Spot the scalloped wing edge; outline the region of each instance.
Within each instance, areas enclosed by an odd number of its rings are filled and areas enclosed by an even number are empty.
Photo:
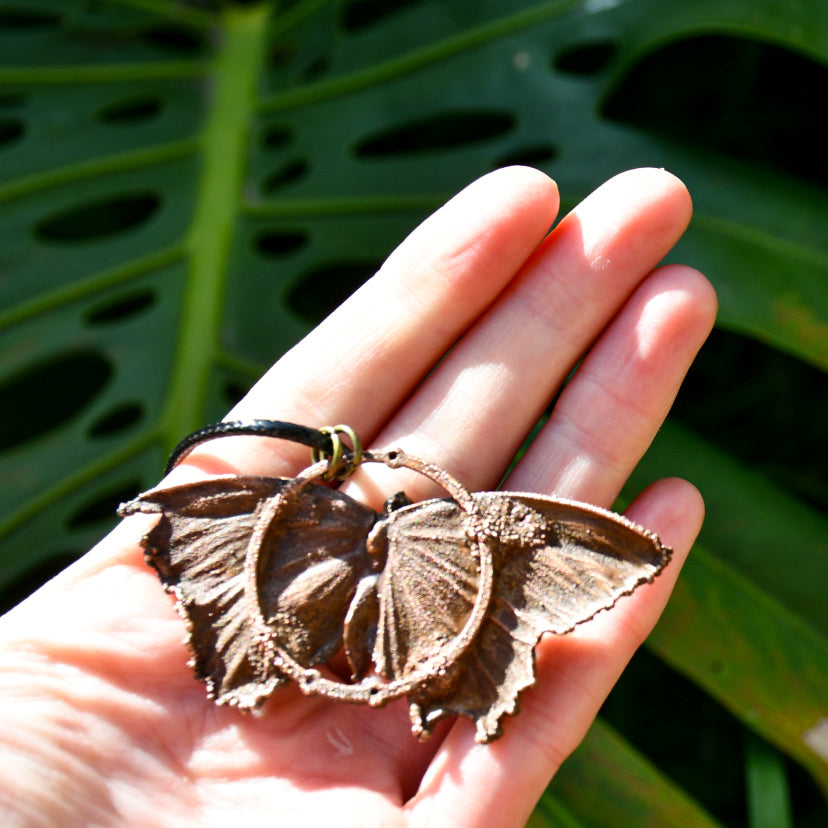
[[[493,511],[496,519],[503,519],[503,508],[544,506],[557,530],[558,551],[591,541],[598,546],[608,547],[607,539],[596,536],[595,527],[607,526],[650,551],[650,557],[624,564],[618,571],[626,574],[619,583],[599,593],[583,613],[568,619],[555,618],[543,610],[528,611],[503,588],[503,573],[515,559],[515,546],[522,556],[553,547],[532,538],[532,532],[511,532],[502,532],[508,541],[501,545],[497,558],[494,603],[474,645],[461,656],[451,682],[438,680],[432,689],[413,696],[410,711],[413,733],[420,738],[428,738],[440,719],[456,714],[472,718],[476,727],[476,742],[489,742],[501,736],[504,718],[519,711],[521,693],[537,682],[535,649],[545,634],[563,635],[615,606],[618,601],[646,583],[651,583],[671,559],[672,551],[652,532],[617,513],[574,501],[525,493],[486,493],[476,494],[483,501],[488,513]],[[490,689],[487,698],[470,699],[469,687],[478,690],[487,685]],[[583,532],[578,532],[579,524],[586,516],[596,523],[594,528],[587,525]],[[450,690],[451,686],[466,688],[466,698]],[[507,647],[510,652],[507,659],[502,655]]]

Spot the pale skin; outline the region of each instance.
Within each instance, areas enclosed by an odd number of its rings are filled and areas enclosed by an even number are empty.
[[[476,744],[471,720],[444,721],[429,742],[412,739],[404,700],[380,710],[303,696],[294,686],[279,690],[256,717],[213,705],[186,665],[183,622],[144,559],[137,540],[152,518],[143,514],[127,519],[92,551],[0,620],[0,821],[4,825],[260,826],[522,826],[555,771],[583,738],[606,695],[657,620],[703,519],[702,497],[690,483],[674,478],[654,482],[626,512],[676,550],[663,575],[567,636],[545,636],[537,649],[538,684],[523,694],[520,715],[505,719],[502,739],[487,745]],[[594,192],[548,234],[558,212],[558,189],[543,173],[524,168],[508,168],[476,181],[415,230],[390,257],[379,273],[268,372],[229,416],[281,419],[315,426],[348,423],[369,447],[395,446],[442,465],[472,490],[496,487],[516,450],[578,361],[584,361],[555,406],[551,419],[502,488],[554,494],[609,507],[658,430],[686,371],[713,324],[717,300],[706,278],[687,266],[657,266],[686,228],[692,210],[683,183],[662,170],[635,170],[616,177]],[[231,437],[200,445],[167,479],[181,483],[220,472],[290,476],[309,464],[308,449],[267,438]],[[426,479],[372,465],[347,485],[349,494],[376,505],[402,487],[414,498],[439,494]]]

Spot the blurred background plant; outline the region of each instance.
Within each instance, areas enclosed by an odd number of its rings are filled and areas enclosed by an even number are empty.
[[[824,598],[828,575],[828,428],[828,160],[828,8],[823,0],[683,0],[292,0],[238,3],[161,0],[0,0],[0,589],[7,608],[87,549],[113,525],[115,504],[156,482],[166,454],[183,434],[220,417],[266,367],[372,273],[404,235],[456,190],[487,170],[514,162],[539,166],[558,180],[567,209],[607,177],[640,164],[666,167],[686,180],[695,198],[696,217],[673,257],[708,273],[722,300],[718,326],[688,379],[673,414],[631,482],[630,492],[663,475],[684,475],[701,487],[709,506],[707,524],[664,619],[616,688],[593,731],[551,785],[530,821],[532,826],[821,826],[828,823],[828,618]]]

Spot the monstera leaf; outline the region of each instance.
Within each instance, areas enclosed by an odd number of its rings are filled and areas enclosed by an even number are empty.
[[[651,734],[680,731],[688,763],[703,764],[696,732],[678,700],[652,725],[664,678],[684,698],[715,707],[727,733],[756,732],[774,746],[775,767],[796,777],[796,790],[814,791],[800,767],[828,787],[828,635],[823,596],[828,570],[824,419],[828,355],[828,211],[824,116],[828,15],[823,1],[719,0],[596,2],[592,0],[289,0],[238,4],[165,0],[0,0],[0,473],[0,578],[9,604],[90,546],[113,523],[115,504],[154,484],[169,450],[184,434],[221,415],[263,369],[365,278],[421,218],[468,181],[492,167],[515,162],[540,166],[556,178],[569,205],[610,175],[636,165],[665,166],[685,178],[696,200],[696,218],[675,256],[709,273],[722,300],[719,330],[634,483],[684,473],[702,487],[710,509],[705,533],[640,669],[624,680],[606,709],[623,736],[602,727],[572,759],[535,817],[567,825],[712,824],[705,807],[727,822],[730,814]],[[638,823],[596,805],[597,791],[616,791],[622,765]],[[636,748],[677,778],[658,774]],[[730,753],[710,773],[724,779]]]

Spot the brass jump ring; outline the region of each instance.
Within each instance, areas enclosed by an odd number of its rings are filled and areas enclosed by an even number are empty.
[[[347,425],[341,424],[330,427],[321,427],[319,432],[330,437],[332,445],[332,451],[330,455],[315,448],[312,449],[312,459],[315,464],[324,458],[328,458],[328,469],[323,478],[327,480],[343,480],[352,474],[361,463],[363,450],[359,438],[354,429]],[[352,448],[346,453],[345,446],[339,434],[345,434],[350,440]]]

